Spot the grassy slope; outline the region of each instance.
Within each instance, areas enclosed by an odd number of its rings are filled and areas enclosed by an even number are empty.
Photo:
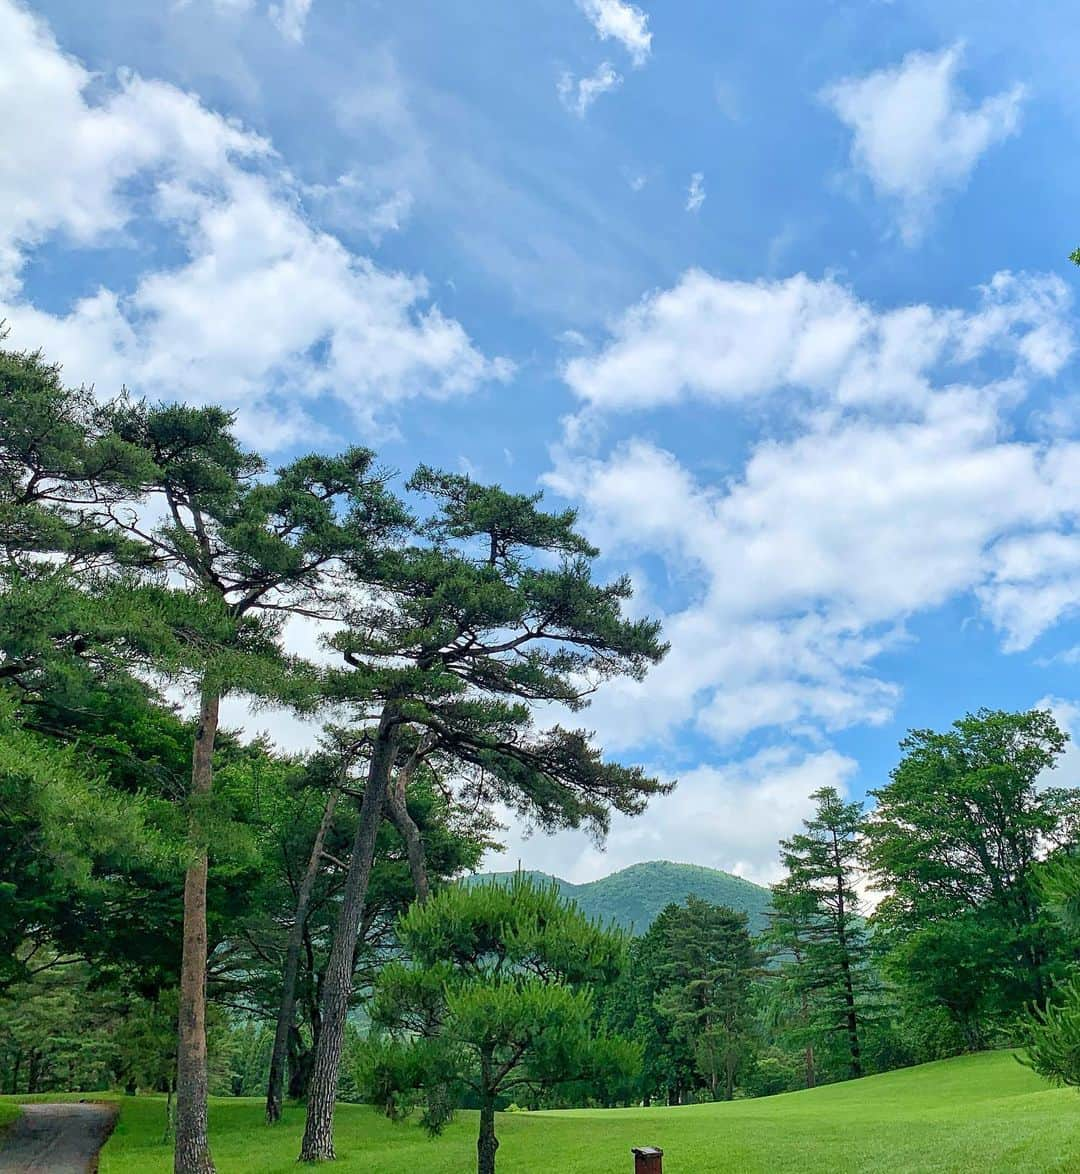
[[[640,933],[645,931],[659,912],[670,902],[682,903],[690,893],[716,904],[723,904],[748,913],[752,932],[765,928],[765,911],[770,901],[767,889],[725,872],[696,865],[655,861],[634,865],[596,881],[578,885],[537,872],[528,874],[542,880],[555,879],[564,895],[575,900],[585,913],[605,921],[613,920],[623,927]],[[508,879],[512,873],[486,874]],[[475,879],[486,879],[484,874]]]
[[[526,1174],[549,1169],[565,1174],[626,1174],[631,1169],[630,1146],[654,1144],[665,1148],[665,1174],[929,1174],[1039,1174],[1080,1170],[1080,1099],[1075,1089],[1052,1090],[1005,1052],[962,1058],[816,1090],[777,1097],[695,1107],[500,1115],[499,1174]],[[475,1114],[463,1113],[442,1138],[431,1142],[415,1124],[393,1125],[363,1106],[341,1106],[338,1119],[338,1170],[382,1174],[470,1174],[475,1168]],[[220,1174],[294,1174],[303,1112],[289,1109],[283,1124],[271,1131],[261,1123],[262,1104],[251,1100],[216,1100],[210,1114],[214,1149]],[[166,1174],[171,1169],[170,1150],[160,1143],[163,1103],[156,1098],[122,1099],[119,1126],[102,1154],[101,1174]]]

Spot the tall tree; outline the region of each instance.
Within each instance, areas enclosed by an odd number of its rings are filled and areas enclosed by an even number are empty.
[[[290,1035],[294,1027],[296,989],[308,913],[320,870],[323,866],[326,845],[340,792],[335,786],[327,794],[321,818],[312,843],[310,855],[297,891],[296,906],[286,946],[282,978],[281,998],[277,1015],[274,1041],[269,1070],[266,1101],[266,1119],[268,1124],[275,1124],[281,1117],[283,1087]]]
[[[519,872],[507,886],[498,882],[445,888],[425,903],[416,903],[400,921],[399,934],[410,961],[390,963],[379,976],[373,1010],[375,1020],[393,1033],[394,1046],[374,1049],[369,1079],[386,1098],[423,1090],[427,1100],[426,1124],[434,1131],[442,1129],[463,1090],[470,1091],[480,1103],[477,1174],[496,1174],[495,1108],[498,1097],[513,1090],[541,1089],[636,1065],[639,1056],[626,1042],[597,1035],[593,1029],[592,986],[613,980],[626,957],[623,934],[592,924],[572,905],[562,900],[555,885],[539,886]]]
[[[616,1032],[634,1039],[642,1047],[641,1094],[646,1105],[660,1095],[671,1105],[681,1104],[684,1094],[694,1087],[696,1080],[696,1060],[692,1044],[659,1005],[659,997],[665,981],[664,968],[667,956],[667,943],[685,910],[673,901],[663,908],[642,935],[631,941],[628,966],[616,985],[603,996],[601,1009],[604,1020]]]
[[[178,1174],[209,1174],[213,1167],[207,1135],[206,1000],[207,929],[206,902],[210,800],[221,699],[229,691],[287,699],[297,674],[280,647],[282,622],[289,614],[331,619],[338,615],[336,568],[344,557],[359,563],[396,532],[404,518],[368,450],[354,449],[337,458],[303,457],[269,477],[262,458],[243,449],[232,434],[230,414],[218,409],[120,404],[111,415],[119,441],[145,456],[139,508],[107,501],[87,514],[142,550],[160,578],[161,606],[176,612],[189,627],[184,678],[199,711],[192,749],[189,812],[190,855],[184,885],[184,925],[180,988],[175,1168]]]
[[[663,958],[659,967],[660,987],[657,997],[657,1008],[672,1020],[676,1033],[690,1046],[713,1100],[733,1100],[737,1071],[751,1051],[751,983],[760,965],[748,932],[746,914],[711,904],[691,895],[677,917],[667,918]]]
[[[329,750],[308,760],[303,773],[305,797],[288,804],[293,813],[266,865],[267,874],[280,878],[268,904],[269,923],[246,930],[243,935],[255,948],[238,966],[257,981],[251,1008],[258,1014],[267,1014],[270,999],[260,999],[259,986],[279,987],[275,1052],[268,1082],[267,1120],[274,1120],[283,1096],[285,1060],[289,1057],[290,1097],[306,1093],[307,1067],[312,1057],[306,1037],[316,1046],[322,1028],[314,993],[321,987],[333,914],[342,889],[356,812],[337,798],[353,794],[352,772],[362,767],[365,748],[348,730],[328,730]],[[442,792],[430,771],[422,767],[394,776],[412,838],[424,846],[425,877],[434,888],[462,872],[474,869],[491,843],[491,825],[483,819],[466,818]],[[357,976],[362,986],[370,986],[370,970],[395,947],[393,920],[415,899],[414,845],[398,828],[398,821],[387,821],[380,830],[369,893],[357,951]],[[267,967],[264,958],[277,959],[283,903],[296,903],[281,968]],[[303,1043],[295,1014],[298,995],[302,995]]]
[[[769,976],[778,990],[778,1018],[788,1034],[803,1051],[805,1088],[813,1088],[818,1078],[814,1046],[812,1005],[814,993],[809,983],[804,981],[808,947],[817,910],[816,896],[807,889],[780,884],[773,886],[768,930],[763,944],[775,965]]]
[[[957,721],[949,731],[913,730],[901,744],[903,755],[886,786],[875,792],[877,807],[867,824],[866,858],[876,887],[885,894],[874,916],[897,977],[949,1008],[973,1047],[983,1044],[986,1017],[1012,1015],[1028,1002],[1044,1000],[1055,969],[1053,941],[1058,929],[1036,892],[1034,868],[1042,853],[1076,839],[1080,817],[1080,792],[1044,786],[1045,776],[1064,750],[1067,738],[1047,711],[1035,710],[1024,713],[982,710]]]
[[[585,731],[533,727],[532,705],[553,702],[578,710],[603,680],[623,674],[638,678],[665,653],[655,621],[626,619],[622,609],[632,590],[626,577],[605,585],[593,582],[591,566],[598,553],[574,528],[574,512],[546,513],[538,508],[539,496],[517,495],[421,467],[409,484],[433,509],[413,545],[382,561],[377,592],[356,607],[347,629],[332,641],[355,671],[340,682],[347,697],[356,671],[365,703],[374,686],[382,705],[371,714],[369,769],[323,994],[322,1031],[312,1073],[301,1161],[333,1159],[333,1110],[352,983],[352,966],[376,838],[394,771],[433,748],[453,763],[461,803],[481,808],[497,800],[545,828],[587,824],[602,835],[612,809],[633,814],[665,786],[638,769],[605,762]]]
[[[824,787],[811,796],[817,806],[814,815],[803,824],[805,830],[781,842],[781,858],[788,875],[774,889],[775,898],[783,905],[797,905],[805,919],[803,962],[792,974],[792,982],[800,996],[805,993],[815,1029],[827,1038],[841,1033],[845,1040],[848,1068],[852,1078],[863,1075],[860,1033],[864,1002],[874,986],[868,962],[868,945],[854,885],[858,867],[859,842],[863,824],[861,803],[845,803],[834,787]]]

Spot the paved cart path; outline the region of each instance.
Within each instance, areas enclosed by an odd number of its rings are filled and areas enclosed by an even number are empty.
[[[98,1152],[111,1131],[116,1114],[115,1106],[89,1103],[60,1103],[56,1104],[28,1104],[21,1107],[21,1115],[0,1141],[0,1174],[93,1174],[97,1169]]]

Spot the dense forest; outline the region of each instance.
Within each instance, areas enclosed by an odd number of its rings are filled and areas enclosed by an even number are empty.
[[[666,652],[658,623],[629,617],[630,581],[595,578],[596,549],[578,532],[574,512],[423,466],[404,480],[365,449],[304,456],[276,470],[240,443],[224,410],[94,398],[38,353],[0,354],[0,1092],[98,1089],[161,1092],[181,1174],[214,1170],[206,1107],[210,1094],[264,1096],[270,1126],[288,1099],[307,1105],[302,1160],[332,1159],[334,1100],[368,1101],[393,1118],[415,1113],[435,1133],[463,1106],[479,1109],[478,1169],[496,1169],[496,1109],[670,1103],[763,1096],[997,1046],[1025,1046],[1028,1062],[1053,1079],[1080,1084],[1080,791],[1051,785],[1067,739],[1048,713],[972,709],[944,731],[911,730],[868,810],[828,787],[814,794],[815,813],[777,849],[784,876],[767,894],[735,879],[696,885],[651,908],[632,869],[606,882],[620,913],[597,919],[593,892],[523,874],[465,884],[509,818],[542,830],[585,827],[602,837],[613,812],[636,815],[669,785],[607,757],[575,717],[607,680],[642,677]],[[223,699],[287,709],[323,724],[318,750],[289,756],[220,723]]]

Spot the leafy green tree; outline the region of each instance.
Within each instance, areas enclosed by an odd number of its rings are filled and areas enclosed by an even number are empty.
[[[400,920],[398,931],[409,961],[389,963],[378,977],[372,1015],[392,1035],[393,1045],[376,1049],[367,1066],[367,1079],[392,1106],[399,1095],[422,1090],[428,1103],[424,1121],[434,1132],[441,1129],[466,1090],[479,1103],[478,1174],[494,1174],[496,1153],[495,1110],[499,1097],[632,1069],[639,1057],[626,1042],[597,1035],[593,1027],[593,986],[612,980],[625,962],[625,936],[589,922],[575,907],[562,901],[555,886],[540,887],[520,874],[508,885],[498,883],[448,887],[410,909]]]
[[[650,796],[667,788],[638,769],[605,762],[586,731],[533,726],[533,706],[557,701],[573,711],[581,708],[602,681],[622,674],[638,678],[665,653],[655,621],[626,619],[622,609],[632,590],[626,577],[605,585],[593,582],[591,566],[598,553],[574,530],[574,512],[546,513],[538,508],[539,496],[517,495],[421,467],[409,484],[431,509],[414,543],[381,561],[377,588],[359,600],[346,629],[332,640],[352,669],[340,677],[343,697],[359,689],[370,742],[370,763],[323,993],[322,1030],[312,1072],[301,1161],[333,1159],[333,1107],[352,985],[352,965],[378,832],[394,775],[415,756],[439,755],[455,781],[457,802],[479,811],[498,801],[543,828],[589,826],[602,835],[612,810],[639,813]]]
[[[759,960],[749,938],[746,915],[722,906],[715,906],[691,896],[677,916],[665,921],[664,955],[659,967],[660,987],[657,997],[657,1009],[671,1020],[675,1033],[690,1047],[713,1100],[734,1098],[736,1072],[749,1058],[753,1049],[753,1018],[751,1008],[751,984],[759,969]]]
[[[113,860],[154,854],[153,835],[144,818],[144,803],[112,793],[90,759],[23,726],[13,700],[0,691],[0,996],[9,987],[68,962],[83,940],[77,915],[98,902],[113,888],[109,865]]]
[[[119,1056],[112,1028],[123,1007],[115,992],[93,986],[90,969],[76,960],[66,959],[69,965],[61,967],[43,967],[29,978],[8,988],[0,1020],[0,1091],[10,1094],[101,1089],[111,1081]]]
[[[316,1000],[327,958],[327,942],[344,879],[357,813],[348,805],[338,806],[338,796],[353,789],[352,772],[364,766],[362,742],[341,744],[338,737],[331,750],[312,757],[304,766],[298,790],[279,799],[283,811],[274,821],[274,838],[262,873],[274,886],[265,903],[266,917],[245,929],[245,939],[257,943],[243,968],[247,976],[264,985],[254,996],[264,1014],[269,991],[278,996],[275,1041],[267,1087],[267,1120],[272,1122],[279,1118],[287,1059],[292,1074],[290,1096],[302,1095],[321,1026]],[[431,773],[423,767],[393,781],[404,788],[400,800],[416,840],[423,845],[426,879],[436,886],[465,870],[475,869],[490,841],[490,825],[481,818],[465,819],[437,786]],[[355,980],[363,987],[370,986],[370,971],[393,946],[393,921],[414,899],[413,849],[400,833],[398,820],[380,827],[365,913],[356,954]],[[295,905],[286,941],[281,943],[282,908]],[[295,1014],[299,993],[306,1037],[301,1037]],[[275,960],[283,954],[282,966],[266,966],[266,957]]]
[[[855,889],[863,820],[861,803],[844,803],[835,788],[823,787],[811,796],[817,806],[814,815],[803,823],[804,831],[781,843],[781,858],[788,876],[773,888],[775,902],[790,914],[797,911],[800,927],[802,963],[788,969],[788,981],[795,997],[807,1007],[810,1030],[826,1043],[840,1034],[844,1039],[849,1073],[854,1078],[864,1074],[859,1028],[877,984],[869,964],[867,939]]]
[[[1044,777],[1063,751],[1067,739],[1048,712],[1036,710],[1024,713],[981,710],[954,723],[949,731],[913,730],[901,744],[903,755],[888,784],[874,793],[878,804],[866,827],[866,859],[876,888],[886,894],[872,919],[888,952],[888,966],[895,980],[918,991],[923,1002],[947,1006],[972,1047],[984,1046],[987,1023],[1006,1019],[1031,1002],[1042,1002],[1060,968],[1060,930],[1036,891],[1035,867],[1041,853],[1076,839],[1080,792],[1043,786]]]

